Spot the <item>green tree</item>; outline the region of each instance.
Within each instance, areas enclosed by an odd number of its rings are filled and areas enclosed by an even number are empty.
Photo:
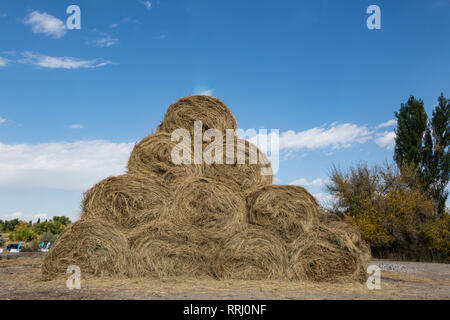
[[[12,232],[15,228],[18,223],[19,225],[19,221],[17,218],[12,220],[7,220],[3,221],[2,226],[3,232]]]
[[[43,234],[39,239],[40,242],[45,242],[45,243],[49,242],[53,244],[57,237],[57,235],[50,232],[47,232]]]
[[[407,103],[402,103],[401,106],[400,111],[395,113],[397,119],[397,123],[394,159],[400,169],[404,164],[413,165],[419,168],[423,157],[423,141],[425,132],[427,128],[427,120],[428,118],[424,108],[424,104],[422,100],[416,100],[414,96],[411,96]]]
[[[57,216],[52,219],[53,220],[37,223],[36,222],[33,226],[34,233],[35,232],[40,235],[46,232],[50,232],[53,234],[58,234],[62,232],[68,224],[72,223],[71,222],[69,218],[64,216]]]
[[[36,234],[28,223],[24,222],[21,222],[15,226],[14,230],[11,234],[11,239],[13,239],[17,241],[21,241],[28,242],[33,240],[37,238]]]
[[[68,217],[62,216],[56,216],[52,218],[55,223],[59,223],[65,226],[69,225],[71,222],[71,221]]]
[[[5,241],[2,234],[0,232],[0,247],[3,247],[5,243]]]
[[[443,92],[438,99],[438,104],[432,114],[432,119],[426,133],[424,143],[423,170],[424,181],[426,186],[430,191],[431,198],[438,206],[438,211],[442,216],[445,212],[446,202],[448,195],[446,188],[450,178],[449,170],[450,166],[450,155],[449,151],[450,137],[450,132],[449,128],[450,120],[450,105],[449,100],[444,97]]]

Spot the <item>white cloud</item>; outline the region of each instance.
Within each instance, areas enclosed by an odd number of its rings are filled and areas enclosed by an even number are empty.
[[[299,132],[289,131],[281,133],[280,138],[280,149],[299,149],[304,148],[311,149],[315,149],[327,147],[332,147],[333,149],[349,147],[356,143],[366,143],[371,137],[371,133],[366,126],[359,126],[355,124],[334,124],[328,128],[324,127],[318,127]]]
[[[4,58],[0,57],[0,67],[5,66],[8,64],[8,60]]]
[[[146,9],[150,10],[151,9],[152,3],[149,1],[141,1],[141,2],[146,8]]]
[[[322,186],[328,182],[329,180],[328,178],[324,179],[322,178],[318,178],[311,181],[308,181],[308,180],[304,178],[300,178],[290,183],[290,185],[296,185],[305,187],[318,186]]]
[[[0,125],[6,122],[7,120],[7,119],[0,117]]]
[[[45,13],[41,13],[38,11],[33,11],[25,18],[24,23],[32,26],[32,31],[35,33],[42,33],[48,36],[59,39],[63,37],[66,33],[66,27],[63,21],[49,14]]]
[[[22,54],[24,59],[17,61],[19,62],[36,66],[38,67],[55,69],[56,68],[70,69],[74,69],[85,68],[83,69],[101,67],[112,63],[113,62],[100,58],[89,60],[83,60],[78,58],[68,57],[53,57],[35,53],[30,52],[26,52]]]
[[[290,150],[311,149],[309,150],[324,148],[338,149],[351,147],[355,144],[362,144],[372,139],[372,132],[365,126],[359,126],[351,123],[339,124],[334,123],[327,127],[324,126],[312,128],[304,131],[296,132],[292,130],[286,131],[278,134],[279,150]],[[258,145],[263,152],[267,151],[263,144],[257,143],[259,136],[257,136],[250,139],[250,141]],[[268,133],[270,141],[277,141],[276,137],[277,133]],[[272,149],[278,147],[275,145],[271,145]]]
[[[375,141],[380,147],[390,149],[388,150],[393,150],[395,146],[395,142],[396,134],[394,131],[385,131],[385,132],[378,134],[376,139],[375,140]]]
[[[392,119],[378,125],[377,128],[382,128],[395,126],[397,123],[397,121],[393,119]]]
[[[118,175],[125,172],[125,167],[134,143],[117,143],[100,140],[82,141],[68,143],[62,142],[35,144],[37,145],[23,144],[11,145],[0,143],[0,189],[15,190],[38,189],[52,189],[72,191],[81,191],[87,189],[100,180],[111,175]]]
[[[116,44],[119,40],[118,38],[113,38],[110,36],[107,36],[91,41],[92,45],[99,47],[110,47]]]
[[[194,91],[194,94],[197,95],[201,95],[212,96],[215,90],[216,89],[208,89],[206,90],[198,90]]]
[[[335,200],[335,199],[331,194],[325,193],[317,193],[312,195],[316,198],[320,205],[321,205],[324,207],[329,207]]]
[[[84,126],[80,124],[73,124],[69,126],[71,129],[80,129],[84,128]]]

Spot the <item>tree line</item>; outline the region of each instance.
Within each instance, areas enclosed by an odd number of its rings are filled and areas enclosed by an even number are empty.
[[[372,166],[362,163],[353,166],[346,170],[342,170],[335,167],[331,168],[330,183],[325,187],[336,199],[329,211],[331,211],[359,228],[363,237],[370,245],[374,256],[382,258],[401,258],[414,260],[450,262],[449,254],[450,246],[450,222],[449,211],[447,207],[450,160],[449,148],[450,138],[449,128],[450,118],[450,101],[441,94],[430,120],[425,110],[423,101],[412,96],[406,102],[401,104],[400,109],[395,115],[397,122],[393,163]]]
[[[38,246],[40,242],[54,242],[56,238],[71,222],[70,218],[63,216],[56,216],[49,220],[42,221],[39,219],[34,223],[31,221],[28,222],[17,219],[7,220],[0,220],[0,246],[3,246],[5,241],[2,236],[2,233],[9,233],[9,241],[15,241],[32,242],[33,249]]]

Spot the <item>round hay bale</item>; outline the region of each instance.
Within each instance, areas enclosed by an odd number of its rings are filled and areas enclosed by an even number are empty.
[[[128,243],[126,237],[116,228],[112,225],[101,221],[89,220],[79,220],[68,226],[59,236],[44,259],[41,269],[44,278],[50,279],[58,274],[65,274],[69,265],[75,265],[79,267],[82,273],[92,273],[99,276],[124,276],[128,274],[129,260],[129,256]]]
[[[286,280],[287,253],[284,241],[275,234],[258,226],[248,226],[248,227],[223,240],[222,248],[219,252],[215,265],[216,274],[219,279],[263,280]]]
[[[157,129],[157,132],[163,132],[172,133],[174,130],[182,128],[187,129],[193,136],[194,128],[194,121],[201,121],[203,126],[202,133],[209,129],[216,129],[224,133],[226,129],[231,129],[236,130],[237,126],[236,121],[234,116],[225,104],[217,98],[203,95],[195,95],[182,98],[168,107],[164,119]]]
[[[237,192],[220,182],[209,178],[189,177],[180,182],[179,186],[174,193],[174,198],[167,212],[167,220],[171,221],[180,232],[186,232],[192,241],[195,239],[200,241],[205,240],[217,239],[235,230],[246,223],[246,207],[245,200],[242,194]]]
[[[238,190],[248,194],[263,186],[271,185],[273,181],[273,175],[270,162],[266,155],[262,152],[253,144],[246,140],[235,137],[233,143],[233,152],[227,151],[227,142],[226,137],[223,137],[222,158],[222,164],[215,163],[209,164],[203,161],[203,170],[205,176],[222,182]],[[205,147],[205,153],[215,155],[215,145],[211,144]]]
[[[366,268],[371,255],[366,252],[367,247],[363,246],[359,247],[354,244],[350,236],[345,234],[345,232],[335,228],[344,226],[339,223],[340,225],[329,226],[324,224],[319,227],[317,231],[305,237],[298,238],[290,245],[289,252],[289,273],[292,280],[306,280],[320,282],[338,282],[365,281],[366,277]]]
[[[202,171],[202,166],[194,164],[194,153],[191,151],[191,164],[175,164],[172,160],[172,150],[178,143],[171,140],[171,134],[162,132],[149,135],[139,142],[133,149],[129,158],[127,167],[129,173],[143,175],[143,176],[152,175],[161,176],[166,185],[170,185],[179,178],[189,175],[199,175]]]
[[[327,213],[327,214],[322,213],[318,215],[321,223],[326,225],[330,229],[332,229],[339,234],[344,237],[348,237],[355,245],[362,241],[361,235],[358,229],[354,226],[349,223],[344,222],[341,218],[336,215],[331,214]]]
[[[327,211],[320,210],[319,213],[319,219],[320,223],[324,223],[339,222],[343,220],[336,214],[325,212]]]
[[[85,193],[82,203],[82,219],[99,219],[113,223],[117,226],[128,228],[133,228],[140,224],[149,222],[159,217],[166,208],[169,200],[170,194],[169,190],[165,187],[160,179],[154,175],[148,177],[130,174],[126,174],[120,176],[107,178],[98,183]]]
[[[132,261],[130,265],[130,272],[137,277],[146,277],[161,278],[186,276],[191,277],[210,277],[213,275],[211,269],[211,264],[215,255],[216,249],[212,248],[212,243],[201,246],[187,241],[187,237],[181,233],[171,224],[167,222],[156,221],[149,224],[132,235],[129,239],[131,245]]]
[[[284,240],[290,242],[300,237],[304,237],[307,233],[311,232],[318,223],[318,207],[315,200],[304,188],[296,186],[292,186],[273,185],[263,187],[249,195],[247,198],[248,212],[248,219],[250,224],[261,226],[276,233]]]
[[[236,121],[234,116],[225,104],[217,98],[203,95],[195,95],[182,98],[168,107],[164,119],[157,129],[157,132],[166,132],[171,133],[175,130],[181,128],[187,129],[192,135],[194,131],[194,121],[201,121],[203,125],[203,132],[209,129],[216,129],[223,132],[227,129],[231,129],[236,130],[237,126]]]

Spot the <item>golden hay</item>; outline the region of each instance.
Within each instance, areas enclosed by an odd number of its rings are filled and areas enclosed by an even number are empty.
[[[275,234],[263,228],[256,226],[248,226],[244,230],[237,232],[232,236],[223,240],[222,247],[218,253],[217,259],[214,264],[216,276],[220,279],[264,280],[274,279],[281,280],[286,279],[287,254],[284,241]]]
[[[273,180],[273,175],[270,162],[265,154],[260,151],[257,147],[248,141],[234,137],[232,153],[227,153],[227,139],[223,136],[222,157],[222,164],[215,163],[211,164],[204,163],[203,166],[204,175],[208,177],[225,183],[231,187],[243,192],[247,194],[265,185],[271,185]],[[214,156],[215,145],[211,144],[205,148],[205,153],[210,153]]]
[[[166,209],[170,194],[169,190],[165,187],[159,177],[153,176],[143,176],[127,174],[120,176],[107,178],[98,183],[85,193],[82,203],[82,219],[100,219],[107,222],[114,223],[117,227],[132,228],[143,223],[149,222],[159,217],[162,213]]]
[[[78,265],[82,272],[103,276],[164,278],[169,277],[212,277],[220,279],[264,280],[360,281],[365,278],[365,267],[370,257],[370,251],[357,230],[337,217],[321,211],[314,197],[299,186],[272,186],[273,175],[270,162],[264,154],[249,142],[235,137],[235,132],[225,133],[226,128],[236,130],[236,120],[228,108],[218,99],[205,96],[191,96],[180,99],[169,107],[156,133],[148,136],[135,145],[128,162],[128,174],[103,180],[86,192],[82,204],[82,219],[67,227],[51,248],[42,265],[43,277],[49,279],[57,274],[64,273],[69,265]],[[172,150],[180,143],[170,140],[174,129],[185,128],[192,134],[195,119],[203,122],[202,134],[209,129],[218,129],[220,139],[209,144],[202,140],[203,164],[193,165],[194,152],[191,144],[191,164],[175,164],[172,160]],[[234,141],[234,146],[228,149],[227,136]],[[223,164],[213,163],[212,159],[223,159]],[[224,154],[216,154],[221,148]],[[226,153],[233,150],[233,155]]]
[[[194,128],[194,121],[201,121],[203,126],[202,133],[209,129],[216,129],[224,133],[226,129],[231,129],[236,130],[237,126],[236,121],[234,116],[225,104],[217,98],[201,95],[194,95],[182,98],[170,105],[165,114],[164,119],[157,129],[157,132],[163,132],[172,133],[174,130],[182,128],[187,129],[193,136]]]
[[[249,195],[247,198],[248,212],[248,219],[250,224],[258,225],[275,232],[286,241],[292,241],[311,232],[318,223],[318,207],[315,200],[304,188],[296,186],[292,186],[272,185],[263,187]]]
[[[129,237],[129,241],[132,255],[132,262],[130,266],[130,272],[133,276],[140,277],[147,277],[160,278],[186,276],[189,277],[208,277],[213,275],[211,269],[211,261],[215,261],[214,256],[218,248],[213,248],[214,243],[199,245],[194,243],[188,242],[188,237],[180,231],[172,224],[166,221],[154,221],[141,228]]]
[[[45,278],[49,279],[57,274],[66,273],[68,265],[75,265],[81,268],[81,272],[92,273],[101,276],[127,276],[130,261],[127,238],[119,230],[112,225],[104,222],[92,220],[79,220],[67,227],[57,239],[46,256],[42,265],[42,273]]]
[[[352,235],[346,234],[345,229],[352,229],[342,222],[333,222],[331,225],[327,224],[323,224],[314,232],[304,237],[300,237],[289,246],[289,273],[292,280],[307,280],[321,282],[341,282],[364,281],[367,277],[366,270],[370,257],[370,252],[367,246],[361,241],[356,245],[352,240]]]
[[[188,230],[188,234],[194,239],[201,241],[201,239],[217,239],[243,225],[246,221],[246,208],[244,196],[231,189],[226,185],[218,181],[212,179],[195,177],[188,177],[181,182],[175,192],[175,196],[169,208],[167,219],[171,222],[180,230],[184,231]]]
[[[152,175],[157,175],[161,177],[167,185],[170,185],[180,177],[191,175],[199,175],[202,171],[202,165],[195,165],[193,161],[193,152],[191,153],[192,157],[192,164],[182,164],[178,165],[173,163],[171,154],[173,149],[178,143],[171,140],[171,134],[167,133],[156,133],[147,136],[137,144],[134,147],[129,158],[127,167],[129,173],[138,174],[143,176]]]

